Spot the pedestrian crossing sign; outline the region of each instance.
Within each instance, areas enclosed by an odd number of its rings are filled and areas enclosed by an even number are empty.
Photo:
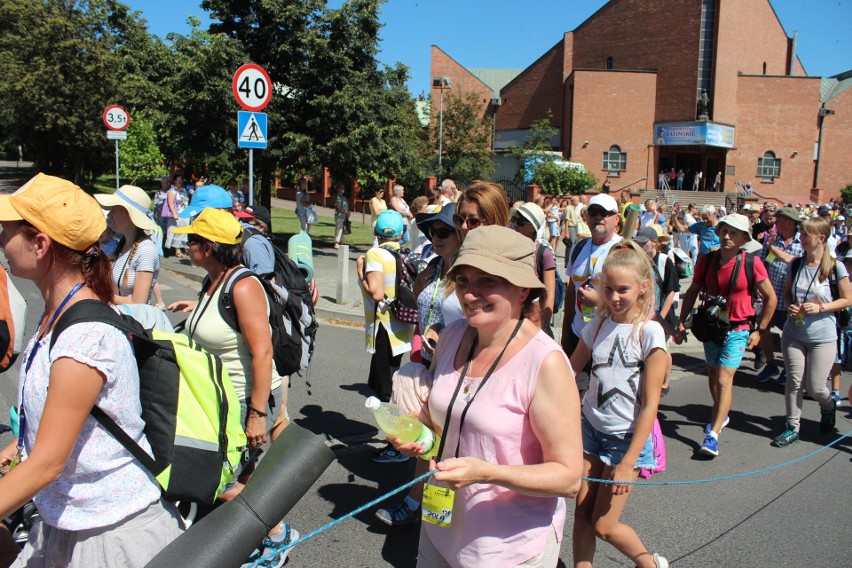
[[[238,113],[238,146],[241,148],[266,149],[268,144],[267,131],[267,113],[240,111]]]

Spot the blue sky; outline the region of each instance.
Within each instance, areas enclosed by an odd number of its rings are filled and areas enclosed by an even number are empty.
[[[524,3],[513,0],[389,0],[382,6],[381,61],[390,64],[400,61],[410,67],[409,89],[415,94],[429,90],[430,46],[434,43],[466,67],[525,68],[560,40],[562,34],[573,29],[606,3],[605,0],[534,0]],[[852,0],[771,0],[788,36],[798,30],[797,52],[809,75],[830,76],[852,69]],[[164,38],[169,32],[188,33],[187,16],[197,15],[206,27],[209,21],[198,0],[123,0],[148,20],[150,31]],[[329,5],[340,6],[341,0],[330,0]]]

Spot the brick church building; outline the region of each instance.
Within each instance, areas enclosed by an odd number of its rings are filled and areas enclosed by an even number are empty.
[[[852,71],[829,78],[810,77],[796,54],[797,37],[787,35],[769,0],[611,0],[524,70],[465,68],[437,46],[431,46],[432,100],[437,102],[447,78],[451,87],[443,89],[444,98],[472,91],[481,97],[483,116],[494,118],[496,177],[512,177],[518,166],[507,150],[524,142],[531,124],[548,116],[558,132],[551,145],[567,159],[584,164],[600,181],[609,178],[614,189],[639,181],[635,187],[656,187],[659,170],[690,172],[683,189],[691,189],[693,173],[702,171],[701,190],[712,190],[717,174],[721,174],[717,191],[737,191],[737,184],[749,183],[757,194],[787,202],[825,201],[852,182]],[[433,119],[438,120],[439,104],[431,104]]]

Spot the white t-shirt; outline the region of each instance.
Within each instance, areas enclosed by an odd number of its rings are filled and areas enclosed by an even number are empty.
[[[152,477],[112,435],[92,417],[88,416],[58,479],[50,483],[35,496],[34,501],[45,523],[61,529],[75,531],[97,528],[117,523],[142,510],[160,498],[160,488]],[[52,363],[61,358],[68,358],[93,368],[104,376],[104,385],[94,402],[147,452],[151,453],[150,446],[143,433],[144,423],[141,417],[138,370],[130,343],[123,333],[109,324],[92,322],[71,325],[58,337],[54,346],[50,348],[51,332],[41,340],[41,347],[34,356],[29,372],[21,364],[19,378],[18,405],[24,404],[27,419],[24,439],[25,457],[33,449],[42,417],[50,383],[50,370]],[[22,356],[22,361],[26,363],[36,342],[34,335]]]
[[[597,431],[608,434],[622,434],[632,432],[641,407],[642,386],[644,362],[655,348],[666,349],[666,339],[661,325],[654,321],[646,322],[641,328],[630,324],[619,324],[606,317],[600,327],[597,322],[586,326],[581,337],[592,353],[589,389],[583,400],[583,415]]]
[[[125,252],[120,253],[113,264],[112,270],[113,280],[119,296],[132,296],[136,271],[153,272],[153,277],[146,301],[150,301],[153,285],[157,280],[160,267],[160,260],[156,245],[149,237],[140,241],[134,252],[132,248]],[[133,252],[132,259],[129,255]]]
[[[836,249],[839,243],[837,235],[831,234],[827,240],[827,244],[831,257],[835,259],[837,258]]]
[[[645,211],[640,214],[639,218],[640,220],[640,227],[644,228],[651,225],[656,222],[659,214],[655,212]]]
[[[606,256],[613,245],[624,239],[619,235],[615,233],[609,241],[601,245],[594,245],[590,239],[583,242],[581,251],[573,264],[568,264],[564,273],[564,281],[570,279],[574,282],[575,290],[589,281],[594,289],[600,289],[600,273]],[[590,317],[591,310],[587,309],[586,319],[578,300],[572,324],[572,329],[575,335],[579,336]],[[569,259],[573,257],[573,247],[569,254]]]

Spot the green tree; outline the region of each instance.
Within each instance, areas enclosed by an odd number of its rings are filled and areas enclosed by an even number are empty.
[[[596,186],[597,180],[595,176],[587,171],[572,167],[566,167],[553,160],[545,160],[536,164],[533,174],[533,182],[541,187],[544,194],[581,194],[586,190]]]
[[[4,78],[0,85],[0,137],[10,142],[23,145],[26,153],[35,163],[37,169],[69,178],[79,184],[91,184],[92,177],[109,169],[113,148],[105,136],[105,129],[101,121],[102,112],[109,104],[125,102],[118,99],[122,46],[131,38],[139,42],[147,35],[139,15],[115,0],[0,0],[0,73]]]
[[[596,177],[588,171],[565,165],[561,157],[553,153],[551,141],[558,132],[551,124],[549,117],[535,122],[530,126],[530,131],[523,145],[511,152],[518,160],[519,167],[517,178],[520,183],[539,185],[545,194],[579,194],[590,188],[594,187],[597,183]]]
[[[164,166],[164,158],[159,146],[153,123],[142,115],[132,118],[127,129],[128,139],[119,143],[120,169],[121,178],[130,178],[129,184],[136,185],[137,180],[150,181],[167,174],[168,170]]]
[[[435,170],[438,177],[450,177],[462,183],[466,183],[476,179],[488,179],[494,169],[491,150],[492,118],[483,118],[482,107],[476,94],[468,93],[465,95],[445,94],[443,106],[442,171]],[[440,126],[437,120],[432,123],[432,139],[435,149],[439,147]]]
[[[231,85],[234,72],[247,58],[239,42],[220,33],[211,33],[198,27],[196,21],[190,21],[192,28],[188,36],[170,34],[167,38],[171,45],[166,61],[170,62],[168,76],[163,79],[164,93],[157,105],[160,116],[164,117],[159,126],[158,133],[165,156],[169,162],[181,164],[187,172],[203,173],[213,180],[219,181],[234,171],[245,171],[246,152],[237,147],[236,138],[238,106],[234,100]]]
[[[318,99],[317,104],[324,108],[322,116],[308,124],[319,130],[325,128],[322,123],[353,125],[353,129],[329,133],[327,141],[317,148],[323,162],[328,165],[339,179],[356,179],[369,186],[382,183],[390,177],[409,187],[418,187],[423,180],[429,146],[424,131],[418,120],[414,103],[405,85],[407,73],[403,65],[376,74],[376,78],[386,83],[379,90],[371,81],[355,80],[344,86],[336,96]],[[378,117],[374,120],[364,121],[363,116]]]
[[[274,93],[267,110],[270,130],[267,149],[254,155],[261,174],[261,201],[267,203],[270,197],[272,174],[280,166],[284,172],[316,169],[319,165],[314,149],[314,139],[305,124],[313,115],[308,103],[324,75],[334,71],[319,66],[321,59],[316,53],[329,48],[321,35],[320,24],[326,0],[266,0],[262,2],[243,0],[202,0],[201,7],[209,12],[213,22],[209,28],[212,35],[222,34],[237,42],[245,55],[244,62],[253,62],[263,67],[270,76],[274,86]],[[237,67],[227,69],[232,76]]]
[[[423,131],[416,120],[413,102],[404,87],[407,71],[401,64],[386,70],[377,61],[380,24],[378,10],[382,0],[348,0],[337,9],[327,8],[325,0],[269,0],[262,2],[248,2],[244,0],[203,0],[202,7],[209,10],[214,21],[210,28],[213,33],[223,33],[239,42],[248,59],[264,67],[274,83],[275,93],[268,108],[270,127],[269,148],[259,154],[262,200],[268,197],[272,171],[279,171],[284,178],[293,179],[301,173],[318,171],[328,165],[336,179],[360,179],[362,183],[383,180],[392,175],[407,179],[423,178]]]

